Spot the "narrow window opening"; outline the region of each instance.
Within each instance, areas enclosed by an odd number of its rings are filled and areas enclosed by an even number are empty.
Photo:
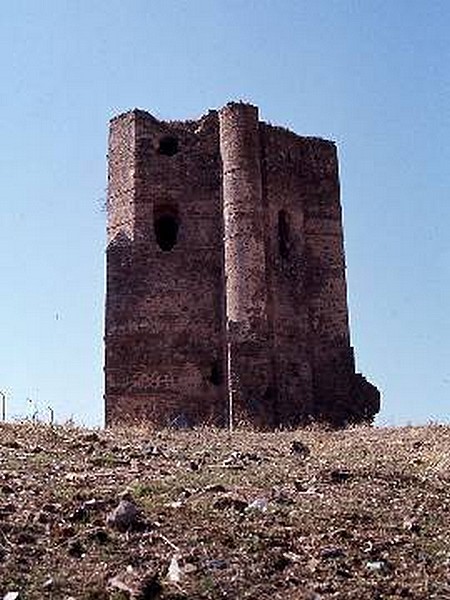
[[[219,363],[216,361],[212,364],[210,373],[209,380],[214,386],[219,386],[223,383],[223,378],[221,370]]]
[[[157,242],[162,251],[171,251],[177,242],[179,226],[178,220],[174,215],[168,214],[163,214],[155,218],[154,223],[154,228]]]
[[[165,136],[159,141],[159,145],[158,150],[159,154],[167,156],[174,156],[178,152],[179,148],[179,143],[177,138],[173,136]]]
[[[290,234],[289,217],[288,213],[284,210],[280,210],[278,214],[278,239],[279,253],[282,258],[285,259],[289,258],[290,248]]]

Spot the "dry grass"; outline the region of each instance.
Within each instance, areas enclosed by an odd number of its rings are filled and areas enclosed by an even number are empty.
[[[230,598],[239,599],[418,598],[450,599],[450,426],[435,426],[391,429],[357,428],[330,432],[319,428],[276,433],[235,432],[231,438],[224,430],[161,431],[139,428],[98,431],[23,423],[0,425],[0,599],[8,592],[20,592],[19,599],[84,599],[89,600]],[[140,519],[124,532],[105,520],[124,496],[137,505]],[[169,581],[168,568],[174,556],[179,569],[180,581]]]

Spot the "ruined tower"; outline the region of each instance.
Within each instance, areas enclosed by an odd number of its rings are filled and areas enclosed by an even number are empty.
[[[163,425],[175,422],[226,424],[230,418],[249,421],[264,427],[300,424],[313,417],[339,424],[371,420],[379,409],[379,392],[356,371],[350,343],[337,157],[334,142],[303,136],[259,121],[257,107],[242,103],[230,103],[218,111],[211,111],[197,121],[160,121],[145,111],[133,110],[111,120],[109,147],[105,390],[107,423],[146,419]]]

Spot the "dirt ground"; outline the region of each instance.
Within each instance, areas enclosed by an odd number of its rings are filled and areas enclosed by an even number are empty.
[[[320,427],[272,433],[238,430],[231,436],[225,431],[210,429],[163,431],[141,428],[94,430],[30,423],[0,424],[0,599],[168,600],[195,599],[383,599],[387,598],[450,599],[450,426],[391,428],[360,427],[330,432]]]

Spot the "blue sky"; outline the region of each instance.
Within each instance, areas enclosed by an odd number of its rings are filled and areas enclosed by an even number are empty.
[[[193,118],[234,98],[259,104],[262,118],[300,133],[335,139],[339,145],[352,333],[359,369],[381,388],[384,396],[380,424],[426,423],[430,420],[448,421],[450,402],[450,149],[450,2],[435,0],[313,0],[146,0],[71,0],[17,0],[3,4],[0,16],[0,292],[0,389],[8,394],[8,411],[11,416],[27,415],[34,404],[44,417],[50,405],[59,421],[72,417],[84,424],[103,423],[103,331],[106,150],[108,118],[136,106],[165,119]]]

